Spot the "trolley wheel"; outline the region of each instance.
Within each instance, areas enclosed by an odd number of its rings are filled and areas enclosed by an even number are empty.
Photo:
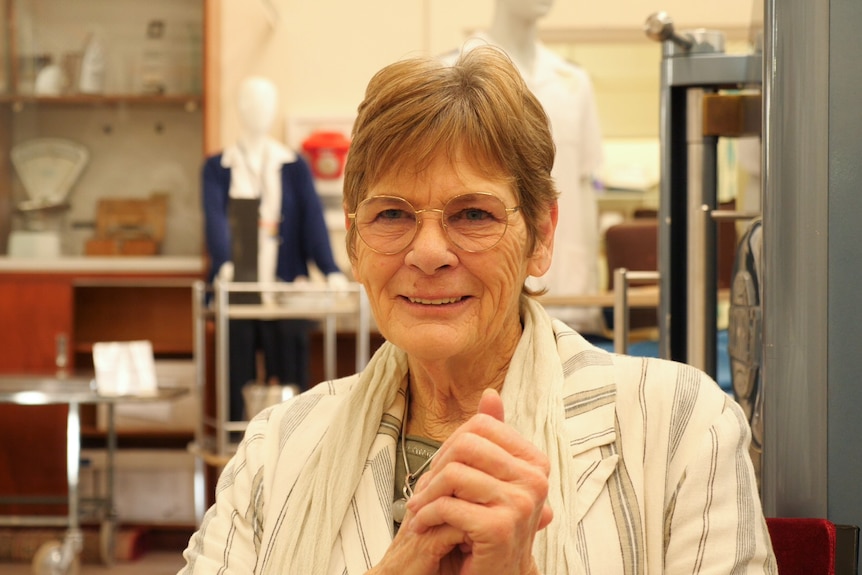
[[[115,519],[106,519],[100,524],[99,539],[99,557],[104,566],[113,566],[115,559],[116,523]]]
[[[63,546],[61,542],[57,540],[52,540],[42,544],[37,550],[32,561],[32,568],[34,575],[78,575],[80,566],[80,559],[77,555],[73,557],[68,565],[64,566],[63,555]]]

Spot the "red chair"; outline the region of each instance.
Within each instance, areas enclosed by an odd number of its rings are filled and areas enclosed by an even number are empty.
[[[837,525],[825,519],[807,518],[767,518],[766,521],[776,558],[779,575],[857,575],[859,527]]]

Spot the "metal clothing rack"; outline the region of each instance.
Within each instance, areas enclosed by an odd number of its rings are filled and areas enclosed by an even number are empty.
[[[236,451],[237,443],[231,440],[232,433],[245,431],[248,421],[229,421],[229,323],[231,319],[275,320],[280,319],[304,319],[321,321],[323,330],[323,372],[325,380],[336,379],[337,335],[340,319],[342,327],[356,334],[356,372],[361,371],[369,361],[371,319],[370,308],[364,288],[359,283],[350,283],[343,287],[331,287],[325,284],[301,283],[222,282],[217,280],[211,287],[200,281],[193,285],[193,300],[195,322],[194,337],[196,372],[196,384],[200,398],[206,398],[207,348],[207,324],[212,323],[215,333],[214,365],[215,371],[215,415],[207,413],[206,402],[202,400],[200,406],[201,411],[193,443],[189,448],[196,456],[195,485],[195,507],[197,520],[201,522],[206,506],[206,491],[205,480],[206,466],[222,467]],[[264,303],[245,304],[230,303],[230,295],[237,293],[258,293]]]

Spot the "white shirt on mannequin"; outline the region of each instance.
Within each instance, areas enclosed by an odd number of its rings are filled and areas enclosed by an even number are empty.
[[[557,151],[555,163],[552,174],[560,191],[559,206],[560,222],[556,230],[554,257],[549,271],[540,278],[528,278],[528,285],[533,288],[546,288],[549,296],[589,295],[599,291],[599,238],[597,201],[592,185],[592,175],[598,171],[603,160],[600,128],[591,81],[582,69],[568,62],[541,44],[538,39],[537,21],[548,13],[554,0],[496,0],[496,8],[489,30],[475,35],[465,43],[461,50],[468,50],[479,43],[490,43],[503,49],[516,64],[527,84],[542,104],[550,119]],[[584,333],[601,333],[603,324],[597,308],[565,307],[549,308],[549,312]],[[447,58],[454,62],[455,54]]]

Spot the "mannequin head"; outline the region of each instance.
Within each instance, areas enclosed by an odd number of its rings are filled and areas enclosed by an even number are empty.
[[[496,9],[498,14],[504,16],[509,19],[518,20],[525,22],[533,22],[547,15],[553,5],[554,0],[496,0]]]
[[[266,78],[254,76],[247,78],[241,83],[238,98],[238,109],[241,126],[246,135],[252,137],[259,137],[267,135],[274,121],[278,105],[278,93],[274,84]]]

